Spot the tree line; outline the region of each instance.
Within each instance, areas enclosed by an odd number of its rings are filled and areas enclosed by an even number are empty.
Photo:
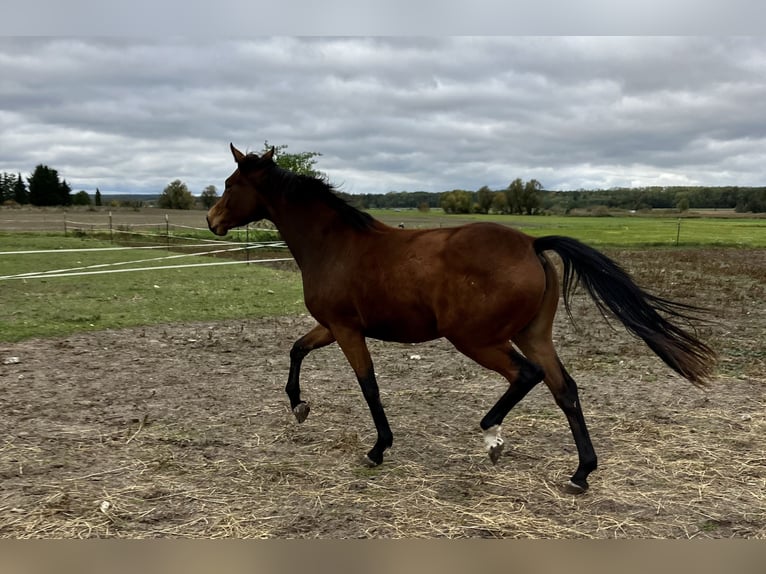
[[[766,213],[766,187],[717,186],[686,186],[627,188],[616,188],[605,190],[547,191],[540,182],[534,179],[525,182],[516,177],[505,189],[492,190],[486,185],[475,191],[456,189],[444,192],[406,191],[393,191],[382,194],[339,194],[352,204],[363,209],[377,208],[388,209],[415,208],[424,210],[440,207],[447,213],[507,213],[511,214],[568,213],[577,210],[619,209],[632,211],[673,208],[682,211],[690,209],[731,209],[740,212]],[[29,204],[39,206],[102,205],[102,196],[97,188],[93,199],[85,190],[73,194],[68,183],[60,178],[57,171],[41,163],[25,181],[21,174],[0,173],[0,204],[15,203],[20,205]],[[190,209],[199,204],[204,208],[210,208],[219,198],[215,185],[206,186],[197,200],[183,181],[176,179],[163,190],[156,203],[159,207],[169,209]],[[277,164],[296,173],[317,177],[325,177],[315,166],[319,152],[287,153],[287,145],[275,146]],[[265,140],[264,151],[272,148]]]
[[[21,205],[50,206],[92,205],[92,201],[89,194],[85,190],[72,194],[71,186],[64,180],[60,179],[58,171],[43,164],[39,164],[25,182],[20,173],[16,174],[4,172],[0,175],[0,205],[15,204]],[[96,188],[95,197],[95,205],[101,205],[101,192]]]
[[[102,205],[102,195],[97,187],[93,201],[85,190],[72,194],[72,190],[65,180],[60,179],[58,171],[40,163],[27,179],[26,183],[20,174],[0,173],[0,205],[13,204],[24,205],[28,204],[39,206]],[[215,185],[208,185],[201,193],[199,199],[195,198],[182,180],[176,178],[163,189],[157,200],[157,206],[166,209],[191,209],[199,204],[208,210],[219,198]],[[271,146],[268,141],[264,141],[263,152],[274,149],[276,163],[284,168],[300,174],[315,177],[326,177],[315,168],[316,160],[322,154],[315,152],[287,153],[287,145]],[[135,207],[137,202],[127,200],[124,204]]]
[[[540,183],[535,180],[524,182],[517,178],[507,188],[493,191],[486,186],[474,191],[458,189],[444,192],[416,192],[396,191],[380,194],[343,195],[346,199],[358,207],[366,209],[372,208],[387,209],[415,208],[424,209],[442,207],[447,213],[502,213],[535,214],[546,213],[567,214],[575,210],[606,211],[613,209],[631,211],[638,211],[654,209],[675,209],[682,212],[691,209],[728,209],[743,213],[766,213],[766,187],[717,186],[685,186],[630,188],[616,188],[605,190],[553,191],[543,189]]]
[[[545,209],[561,211],[567,213],[574,209],[591,209],[601,206],[611,209],[622,209],[636,211],[651,209],[676,209],[683,212],[689,209],[730,209],[742,213],[750,212],[759,213],[766,212],[766,187],[716,186],[671,186],[665,187],[654,186],[638,188],[617,188],[606,190],[585,190],[546,192],[542,202]]]
[[[535,178],[524,183],[519,177],[510,183],[505,190],[493,191],[487,186],[483,186],[473,194],[464,190],[455,190],[441,194],[440,205],[446,213],[485,213],[520,214],[533,215],[539,213],[541,208],[541,195],[542,185]]]

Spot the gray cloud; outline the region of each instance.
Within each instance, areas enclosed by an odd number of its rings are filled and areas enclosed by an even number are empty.
[[[766,38],[665,37],[522,37],[326,38],[268,37],[239,41],[180,39],[3,38],[0,48],[0,171],[29,173],[38,162],[57,168],[76,190],[157,192],[175,178],[183,179],[196,194],[209,184],[221,185],[233,166],[227,148],[230,140],[243,149],[258,150],[265,139],[294,151],[322,152],[318,167],[351,193],[506,186],[513,178],[538,178],[549,190],[656,184],[764,185],[766,174]]]

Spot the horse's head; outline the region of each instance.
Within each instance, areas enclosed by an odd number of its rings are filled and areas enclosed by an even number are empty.
[[[238,168],[225,180],[225,189],[223,195],[208,211],[207,220],[210,230],[217,235],[224,236],[231,228],[240,226],[266,217],[266,211],[262,196],[258,192],[258,184],[263,181],[266,170],[274,166],[273,158],[274,148],[270,150],[261,156],[250,154],[245,155],[230,144],[231,151]]]

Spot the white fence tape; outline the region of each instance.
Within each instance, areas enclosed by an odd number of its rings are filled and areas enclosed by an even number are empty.
[[[71,268],[28,272],[11,275],[0,276],[0,280],[70,277],[130,272],[174,269],[223,265],[294,261],[293,257],[283,258],[210,262],[205,263],[146,266],[114,269],[120,267],[181,258],[216,254],[233,251],[246,251],[262,248],[286,248],[284,241],[262,241],[258,242],[224,241],[170,234],[172,228],[200,231],[209,231],[205,228],[171,223],[166,213],[165,220],[151,223],[115,222],[110,211],[108,222],[85,222],[63,219],[64,235],[69,227],[113,234],[126,234],[149,237],[155,245],[90,248],[50,249],[11,251],[0,251],[0,256],[8,256],[75,253],[164,249],[170,249],[169,239],[173,240],[172,249],[200,249],[204,251],[125,261],[87,265]],[[250,231],[261,231],[276,232],[276,229],[247,227],[233,230],[239,236]],[[0,223],[40,223],[40,220],[12,220],[0,219]],[[135,230],[139,228],[159,228],[167,233],[145,233]],[[62,220],[42,220],[43,225],[60,224]],[[195,242],[188,244],[177,243],[181,240]],[[219,249],[225,246],[233,246],[227,249]],[[155,244],[164,240],[164,244]],[[3,229],[10,229],[3,224]]]
[[[110,263],[94,264],[80,267],[60,269],[37,272],[30,272],[12,275],[0,276],[0,280],[19,278],[27,278],[46,275],[52,276],[56,274],[92,269],[121,266],[182,258],[200,256],[246,250],[248,246],[229,249],[223,249],[194,253],[181,254],[137,260],[123,261]]]
[[[174,247],[193,247],[206,249],[213,247],[237,245],[226,249],[215,249],[192,253],[179,254],[143,259],[96,264],[72,268],[28,272],[11,275],[0,276],[0,280],[50,278],[79,276],[140,271],[236,264],[293,261],[293,258],[282,258],[190,264],[155,266],[124,269],[102,269],[189,257],[203,256],[238,251],[244,251],[262,248],[282,248],[287,247],[283,241],[271,242],[261,242],[242,245],[240,242],[228,242],[214,241],[210,243],[191,245],[174,245]],[[79,253],[113,251],[163,249],[167,249],[166,245],[160,246],[120,247],[61,249],[14,251],[0,252],[0,255]],[[97,271],[87,271],[92,269],[100,269]]]
[[[139,250],[164,249],[168,249],[168,245],[156,245],[154,246],[147,246],[88,248],[56,249],[40,250],[10,251],[0,252],[0,255],[48,254],[51,253],[66,253],[89,252],[112,251]],[[179,245],[173,245],[173,248],[215,247],[221,245],[242,245],[242,242],[226,242],[210,240],[212,243]],[[275,242],[266,242],[250,243],[241,249],[253,249],[267,247],[281,248],[286,247],[284,241],[277,241]]]
[[[16,276],[0,277],[0,280],[21,279],[30,279],[68,277],[95,275],[114,273],[132,272],[137,271],[148,271],[168,269],[174,269],[239,264],[245,264],[294,261],[294,258],[277,258],[273,259],[265,259],[245,261],[233,261],[191,264],[187,264],[163,266],[153,266],[141,268],[121,269],[115,269],[95,271],[87,271],[68,273],[57,273],[45,274],[26,276]]]

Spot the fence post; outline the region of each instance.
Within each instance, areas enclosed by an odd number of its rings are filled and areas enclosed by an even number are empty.
[[[677,222],[677,230],[676,243],[676,247],[680,246],[679,245],[680,238],[681,222],[681,218],[679,218]]]
[[[110,210],[108,213],[109,221],[110,240],[113,244],[113,222],[112,213]]]
[[[246,255],[246,260],[249,264],[250,257],[249,259],[249,253],[250,235],[249,233],[250,229],[250,225],[249,223],[246,227],[246,247],[245,251]]]
[[[64,236],[67,237],[67,222],[66,217],[65,215],[63,222],[64,232]]]
[[[167,213],[165,213],[166,231],[166,242],[167,250],[169,251],[170,242],[169,227],[169,218]]]

